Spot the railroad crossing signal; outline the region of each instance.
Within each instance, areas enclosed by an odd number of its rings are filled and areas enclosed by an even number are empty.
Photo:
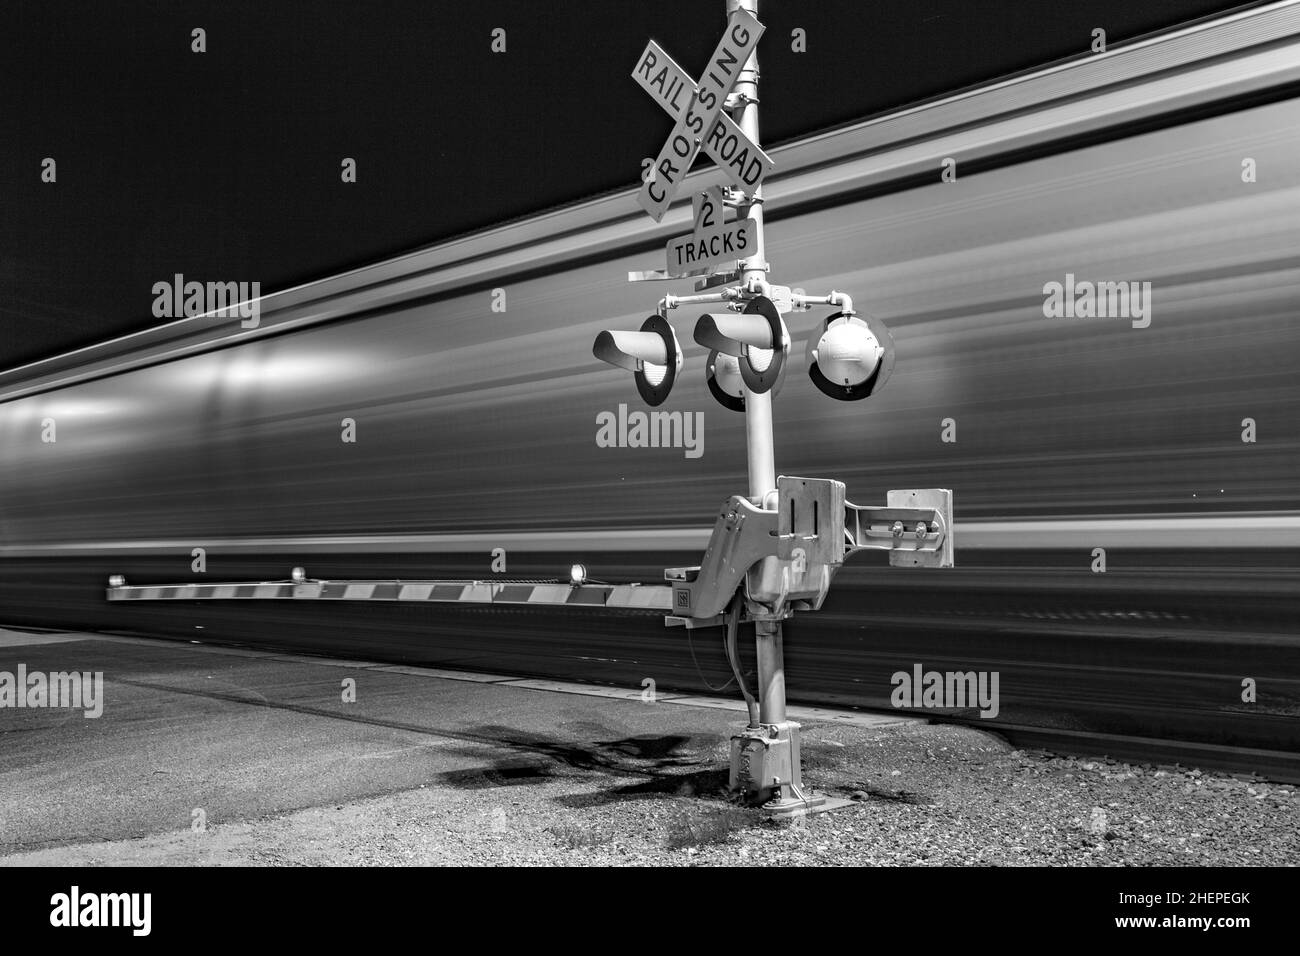
[[[734,653],[735,632],[742,617],[755,625],[759,701],[746,694],[751,719],[744,731],[732,737],[730,786],[781,814],[829,807],[825,798],[809,798],[800,787],[799,726],[786,717],[781,624],[794,610],[817,610],[848,553],[865,546],[889,549],[891,566],[952,567],[952,494],[943,488],[890,491],[886,508],[857,506],[845,500],[843,484],[835,480],[776,477],[772,429],[772,399],[782,386],[791,342],[783,314],[823,305],[839,308],[808,341],[805,363],[815,387],[836,400],[856,401],[879,391],[893,370],[894,348],[888,329],[877,319],[857,316],[848,294],[807,295],[768,281],[761,182],[773,165],[758,146],[756,42],[764,27],[756,21],[757,0],[728,0],[730,15],[726,32],[698,85],[653,40],[647,45],[632,76],[677,122],[636,200],[659,222],[702,148],[735,183],[739,194],[713,185],[693,195],[692,233],[669,240],[665,272],[628,274],[630,280],[682,278],[731,259],[733,266],[696,284],[697,296],[664,295],[655,316],[657,334],[633,341],[627,333],[602,332],[594,350],[599,358],[635,372],[641,395],[663,400],[655,386],[660,368],[681,357],[669,344],[668,310],[687,305],[718,304],[697,319],[693,339],[710,351],[704,367],[708,389],[720,405],[745,414],[750,495],[733,495],[722,507],[701,566],[665,569],[673,594],[668,622],[697,628],[724,624],[734,676],[745,687]],[[727,208],[738,207],[739,218],[726,223]]]
[[[765,28],[747,11],[739,7],[731,13],[724,36],[718,44],[698,84],[690,84],[688,76],[652,42],[644,52],[633,77],[656,98],[665,109],[677,116],[677,123],[659,153],[650,176],[641,189],[636,200],[656,221],[660,221],[707,139],[711,156],[728,151],[732,158],[719,164],[724,168],[736,170],[738,180],[746,184],[753,177],[755,189],[771,161],[734,123],[719,123],[726,100]]]

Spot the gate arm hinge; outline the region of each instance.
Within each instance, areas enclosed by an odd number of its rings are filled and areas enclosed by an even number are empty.
[[[674,590],[673,615],[700,620],[717,617],[726,609],[749,568],[763,558],[774,556],[777,550],[777,512],[758,508],[742,496],[732,496],[725,503],[716,520],[705,554],[698,568],[667,568],[663,574]]]

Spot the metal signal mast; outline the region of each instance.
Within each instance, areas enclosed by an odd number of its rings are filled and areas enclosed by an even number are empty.
[[[695,342],[711,350],[705,368],[710,393],[725,407],[745,413],[749,495],[731,497],[723,506],[701,566],[666,570],[675,592],[671,622],[693,627],[726,623],[728,656],[750,707],[749,727],[732,738],[731,788],[779,814],[825,808],[827,799],[806,794],[801,785],[798,724],[787,719],[782,624],[796,609],[816,610],[825,598],[833,574],[854,550],[888,548],[892,564],[950,567],[953,562],[951,491],[941,489],[890,491],[885,508],[860,507],[845,501],[843,483],[830,479],[776,477],[772,399],[783,383],[791,341],[783,315],[821,305],[839,308],[809,340],[806,366],[815,385],[832,398],[849,401],[865,398],[883,386],[893,368],[894,342],[882,322],[858,316],[848,295],[835,291],[811,297],[769,283],[765,249],[762,180],[774,165],[759,146],[757,41],[764,29],[757,17],[757,0],[727,0],[728,26],[697,85],[651,40],[632,76],[678,120],[637,195],[639,204],[659,221],[702,148],[733,181],[725,188],[713,187],[694,196],[694,233],[669,240],[665,272],[630,274],[631,281],[704,275],[694,296],[665,295],[639,332],[601,332],[593,348],[596,357],[632,371],[640,394],[652,406],[663,402],[683,365],[681,350],[665,312],[688,305],[721,304],[728,312],[701,314],[694,328]],[[743,619],[755,625],[758,690],[757,708],[744,685],[735,648],[737,624]],[[719,226],[713,223],[720,206],[737,209],[737,219]],[[709,266],[730,260],[730,269],[712,275]]]

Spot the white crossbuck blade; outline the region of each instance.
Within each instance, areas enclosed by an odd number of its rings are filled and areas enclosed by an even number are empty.
[[[742,9],[736,9],[729,18],[727,27],[691,97],[682,110],[677,122],[655,161],[652,172],[638,194],[637,201],[656,221],[660,221],[690,169],[706,138],[710,138],[726,100],[765,28],[753,15]],[[726,142],[725,131],[716,142],[719,152]]]
[[[725,111],[719,114],[701,144],[702,151],[730,176],[737,187],[751,195],[776,165],[774,161],[740,129]],[[674,119],[680,119],[689,105],[695,102],[698,86],[655,41],[651,40],[647,45],[632,76]]]

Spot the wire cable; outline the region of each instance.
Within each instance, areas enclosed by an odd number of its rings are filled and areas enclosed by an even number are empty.
[[[719,687],[714,687],[704,676],[697,659],[693,647],[692,632],[693,628],[687,627],[688,645],[693,662],[700,680],[708,689],[714,692],[724,692],[736,679],[734,669],[733,670],[733,677]],[[730,664],[730,657],[728,661]]]
[[[737,648],[737,635],[740,615],[743,604],[743,599],[738,589],[726,611],[726,647],[728,660],[731,665],[734,678],[745,699],[748,715],[750,728],[756,728],[759,724],[759,717],[757,703],[745,684],[739,663]]]

